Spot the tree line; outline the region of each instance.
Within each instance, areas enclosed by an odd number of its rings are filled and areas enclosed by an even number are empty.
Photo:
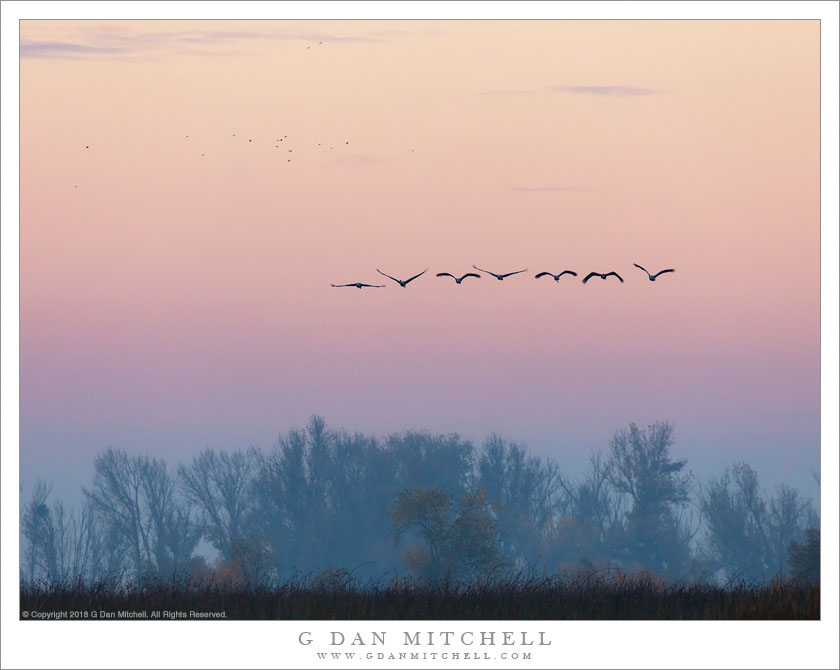
[[[372,580],[399,578],[423,583],[516,575],[604,570],[644,571],[670,582],[764,582],[778,575],[819,580],[819,517],[811,501],[784,483],[769,494],[761,491],[756,471],[745,463],[735,463],[711,481],[699,482],[686,468],[687,460],[673,458],[674,427],[666,422],[618,430],[605,451],[593,451],[584,472],[573,478],[563,473],[555,459],[531,456],[525,447],[493,434],[478,447],[458,435],[409,431],[380,438],[328,428],[322,418],[313,416],[305,429],[292,429],[268,452],[256,448],[222,451],[209,448],[173,469],[163,460],[110,448],[94,457],[92,476],[76,511],[50,499],[50,486],[37,480],[21,512],[21,578],[24,583],[184,578],[275,584],[298,578],[329,579],[348,574]]]

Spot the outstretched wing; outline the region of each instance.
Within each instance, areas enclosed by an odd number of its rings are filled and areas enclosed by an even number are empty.
[[[350,283],[352,284],[347,284],[339,285],[331,284],[332,287],[354,287],[357,285],[354,283]]]
[[[577,276],[577,273],[573,271],[569,270],[565,270],[558,275],[558,277],[560,277],[566,274],[569,274],[573,276]]]
[[[381,287],[386,287],[383,285],[373,285],[362,283],[359,285],[362,287],[372,287],[376,288]]]
[[[409,279],[405,280],[404,284],[407,284],[417,278],[429,270],[427,269],[422,272],[414,276]]]
[[[639,265],[635,263],[634,262],[634,266],[642,270],[648,274],[648,276],[652,278],[652,277],[648,271],[646,269]]]
[[[496,277],[497,277],[501,276],[496,274],[490,271],[485,270],[474,265],[471,267],[473,267],[478,270],[486,273]]]
[[[527,267],[526,269],[519,271],[510,272],[505,274],[499,275],[501,278],[506,278],[506,277],[525,272],[527,271]]]
[[[554,277],[554,275],[552,273],[548,272],[542,272],[536,275],[535,274],[535,278],[539,278],[543,276],[549,276]]]
[[[400,281],[399,280],[384,273],[380,270],[377,267],[377,272],[386,277],[398,283],[400,283]]]
[[[449,276],[453,278],[454,279],[456,279],[456,277],[450,273],[446,272],[442,272],[435,275],[438,277]]]
[[[623,278],[617,273],[618,272],[613,271],[608,273],[604,276],[607,277],[613,275],[617,277],[623,284],[624,282]]]
[[[673,269],[664,269],[655,274],[652,278],[655,279],[660,275],[665,273],[674,272],[676,271]]]
[[[467,277],[471,277],[480,278],[480,275],[479,275],[475,273],[465,273],[460,279],[462,280]]]
[[[590,272],[582,281],[583,284],[587,283],[587,281],[593,277],[597,276],[601,276],[596,272]]]

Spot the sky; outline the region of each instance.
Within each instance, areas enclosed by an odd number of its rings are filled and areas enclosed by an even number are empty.
[[[20,25],[20,463],[24,484],[44,477],[65,497],[89,480],[94,455],[111,446],[182,462],[205,448],[272,447],[280,434],[320,413],[330,426],[380,435],[408,429],[459,433],[479,443],[493,431],[555,460],[569,473],[581,472],[591,449],[606,449],[616,429],[666,420],[675,424],[674,453],[702,478],[719,474],[736,459],[752,464],[766,488],[784,480],[815,497],[820,445],[820,35],[817,21],[22,21]],[[498,273],[529,269],[501,282],[486,274],[458,285],[437,272],[471,272],[473,264]],[[580,283],[586,273],[614,271],[624,278]],[[429,270],[403,289],[375,269],[402,279]],[[652,284],[634,262],[652,271],[675,268]],[[577,271],[555,283],[537,272]],[[386,288],[332,288],[356,280]]]

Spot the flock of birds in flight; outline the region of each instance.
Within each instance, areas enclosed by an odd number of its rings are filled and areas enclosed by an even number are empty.
[[[343,146],[346,150],[351,143],[346,138],[338,141],[328,142],[324,141],[315,143],[315,151],[332,151],[338,146]],[[287,135],[283,135],[272,140],[276,150],[285,149],[285,151],[280,153],[281,156],[294,153],[295,149],[291,148],[292,144]],[[254,137],[247,137],[247,142],[253,145],[260,145],[261,141],[254,142]],[[199,147],[195,149],[200,152],[200,158],[207,158],[206,149],[202,151]],[[92,145],[86,144],[83,149],[90,151]],[[408,152],[415,153],[415,148],[408,147]],[[287,163],[292,163],[292,157],[286,157]],[[185,134],[185,140],[190,141],[190,134]],[[242,141],[244,136],[240,135],[238,141]],[[237,133],[232,133],[233,138],[237,137]],[[74,188],[78,188],[78,184],[74,184]],[[194,138],[190,142],[196,142]],[[304,148],[308,145],[303,144]]]
[[[611,276],[615,276],[622,284],[625,280],[615,271],[604,273],[592,271],[581,281],[585,285],[591,278],[598,277],[604,280]],[[378,273],[397,283],[400,287],[405,288],[408,284],[426,273],[427,269],[407,279],[403,280],[394,277],[383,272],[377,268]],[[471,277],[479,279],[480,275],[473,272],[467,272],[459,277],[447,272],[436,273],[436,277],[450,277],[459,285],[467,278]],[[560,278],[565,275],[578,276],[574,270],[564,270],[557,274],[545,271],[534,275],[538,279],[545,276],[552,277],[555,282],[559,282]],[[526,269],[501,274],[473,266],[473,268],[492,276],[501,281],[508,277],[526,272]],[[332,287],[339,288],[343,287],[368,288],[382,288],[386,285],[371,284],[360,282],[354,282],[346,284],[331,284]],[[645,272],[652,283],[662,274],[674,272],[673,268],[661,270],[653,275],[639,264],[634,263],[635,267]],[[282,138],[275,138],[275,148],[280,148],[280,143],[287,139],[286,134]],[[248,138],[248,143],[253,142],[252,138]],[[90,149],[90,145],[86,145],[84,149]],[[351,143],[345,140],[345,146]],[[293,149],[288,149],[288,153],[292,153]],[[331,151],[333,146],[328,146]],[[189,139],[188,133],[185,138]],[[237,137],[234,132],[233,137]],[[322,143],[318,143],[319,148]]]
[[[376,271],[380,274],[395,282],[404,288],[411,282],[426,273],[427,269],[407,279],[403,280],[394,277],[383,272],[377,267]],[[615,271],[604,273],[592,271],[581,281],[585,285],[591,278],[598,277],[604,280],[611,276],[615,276],[622,284],[625,280]],[[441,272],[436,274],[437,277],[451,277],[457,284],[461,284],[463,280],[469,277],[480,278],[479,274],[470,271],[458,277],[448,272]],[[500,274],[472,265],[475,269],[492,276],[501,281],[510,276],[526,272],[527,269]],[[535,275],[536,279],[546,276],[552,277],[555,282],[559,282],[560,278],[565,275],[578,276],[574,270],[564,270],[557,275],[550,272],[541,272]],[[649,281],[654,282],[661,274],[676,272],[674,268],[664,269],[652,274],[639,264],[634,263],[634,266],[642,270],[647,274]],[[344,284],[331,284],[332,287],[379,288],[385,287],[387,285],[377,285],[358,282]]]
[[[347,149],[350,144],[349,140],[344,139],[339,141],[329,142],[324,141],[315,143],[315,151],[333,151],[338,146],[342,146]],[[294,153],[295,149],[291,148],[286,148],[292,145],[287,135],[283,135],[273,139],[275,150],[285,149],[285,151],[280,153],[281,156]],[[253,145],[259,145],[261,141],[254,142],[254,137],[247,137],[247,142]],[[201,158],[206,158],[208,154],[206,149],[202,151],[199,147],[198,150]],[[184,139],[193,143],[196,139],[190,140],[190,134],[185,134]],[[92,145],[86,144],[83,149],[90,151]],[[286,163],[292,163],[292,158],[287,156]],[[242,141],[244,136],[240,135],[238,141]],[[414,148],[409,148],[409,152],[415,152]],[[237,137],[237,133],[232,133],[233,138]],[[74,184],[74,188],[78,189],[78,184]]]
[[[273,140],[275,149],[280,149],[290,145],[287,135],[282,135],[282,137],[278,137]],[[333,150],[337,144],[341,144],[341,142],[317,142],[317,147],[324,149]],[[293,153],[295,149],[290,148],[286,149],[286,153]],[[350,140],[343,140],[343,145],[350,145]],[[254,139],[250,136],[247,140],[248,143],[253,143]],[[90,150],[91,146],[89,144],[84,146],[85,150]],[[200,154],[201,158],[206,156],[206,152],[201,152]],[[189,140],[191,135],[185,134],[185,139]],[[287,157],[287,162],[291,163],[292,159]],[[232,137],[237,137],[237,133],[232,133]],[[286,141],[286,145],[282,146],[281,145],[284,141]],[[409,150],[414,153],[414,148]]]

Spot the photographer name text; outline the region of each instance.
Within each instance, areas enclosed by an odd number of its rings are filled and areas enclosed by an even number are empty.
[[[533,632],[527,631],[465,631],[460,633],[453,631],[402,631],[397,634],[397,642],[403,646],[449,646],[453,645],[472,646],[550,646],[552,642],[544,631]],[[303,631],[298,636],[298,643],[303,646],[327,644],[332,647],[341,646],[384,646],[395,643],[386,631],[345,632],[339,631],[331,631],[316,639],[311,631]]]

